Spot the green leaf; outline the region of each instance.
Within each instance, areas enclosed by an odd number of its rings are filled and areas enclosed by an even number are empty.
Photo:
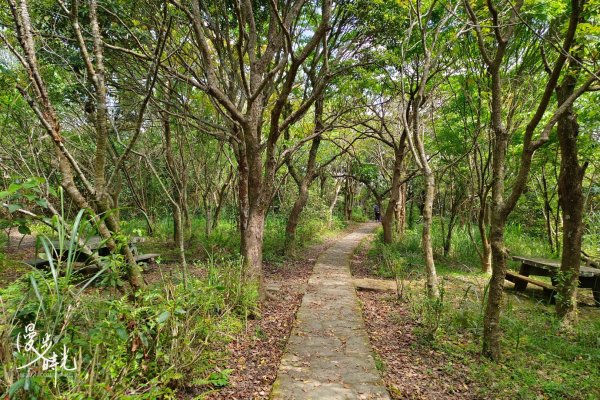
[[[7,206],[9,213],[13,213],[20,209],[21,209],[21,205],[17,204],[10,204]]]
[[[25,225],[20,225],[18,228],[18,232],[22,234],[23,235],[27,235],[31,234],[31,232],[30,228]]]
[[[37,177],[31,177],[33,178],[29,178],[23,185],[24,188],[29,189],[36,187],[43,183],[45,181],[43,178]]]
[[[23,185],[12,182],[9,186],[8,191],[11,194],[13,194],[22,188],[22,186]]]
[[[157,317],[157,321],[159,324],[163,323],[170,317],[171,313],[168,311],[164,311]]]
[[[44,208],[48,208],[48,204],[47,200],[43,199],[37,199],[36,202],[38,205]]]
[[[184,309],[180,308],[176,308],[175,310],[175,314],[178,315],[185,315],[186,313],[186,311]]]
[[[120,327],[116,329],[117,336],[124,341],[127,341],[128,337],[128,335],[127,331],[124,327]]]

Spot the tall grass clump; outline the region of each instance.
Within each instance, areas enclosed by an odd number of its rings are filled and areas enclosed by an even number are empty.
[[[80,212],[71,228],[61,219],[55,218],[55,226],[59,240],[56,250],[48,240],[43,240],[44,251],[50,261],[59,253],[64,256],[50,262],[49,271],[32,270],[25,278],[0,291],[0,395],[10,399],[149,399],[182,397],[193,387],[195,394],[227,383],[227,371],[214,371],[223,356],[223,344],[243,328],[245,319],[254,310],[257,299],[257,289],[241,283],[241,262],[229,260],[212,260],[197,267],[208,271],[203,278],[189,278],[186,287],[176,283],[177,277],[161,276],[159,282],[140,292],[120,295],[104,287],[104,277],[111,265],[120,262],[118,258],[100,259],[100,270],[91,276],[80,271],[76,261],[79,250],[77,240],[82,237],[85,212]],[[38,355],[23,348],[24,335],[31,332],[32,325],[39,336],[32,342],[37,349],[47,349],[47,355],[57,353],[59,362],[66,351],[66,368],[45,369],[42,360],[35,361]],[[19,339],[21,344],[20,352],[14,347]]]

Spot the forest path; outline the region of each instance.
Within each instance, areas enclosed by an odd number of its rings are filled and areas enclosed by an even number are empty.
[[[364,223],[320,255],[308,283],[308,287],[296,316],[295,323],[278,371],[271,395],[271,399],[299,400],[304,399],[389,399],[389,395],[377,370],[372,355],[372,350],[365,328],[358,299],[355,292],[349,267],[350,256],[361,241],[377,227],[378,223]]]

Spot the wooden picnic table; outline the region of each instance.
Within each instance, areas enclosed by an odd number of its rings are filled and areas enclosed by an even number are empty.
[[[529,275],[550,277],[553,285],[556,286],[558,282],[556,277],[560,269],[560,261],[533,257],[511,256],[512,259],[521,263],[519,274],[525,277],[531,276]],[[591,289],[597,305],[600,305],[600,269],[590,267],[581,265],[579,273],[579,287]],[[524,291],[530,281],[522,279],[515,279],[515,290]]]
[[[84,240],[85,245],[91,250],[95,251],[101,256],[105,256],[110,254],[110,251],[106,245],[104,239],[99,236],[92,236]],[[137,255],[137,248],[136,244],[144,241],[144,238],[140,237],[131,237],[129,240],[129,246],[134,254]],[[59,241],[51,241],[54,248],[58,249],[60,245]],[[81,256],[85,256],[83,253]]]
[[[91,236],[84,241],[85,245],[91,250],[96,252],[100,256],[106,256],[110,254],[110,251],[101,237],[97,236]],[[141,262],[150,262],[159,257],[159,254],[139,254],[136,244],[144,241],[144,237],[131,237],[129,241],[129,245],[136,261]],[[58,241],[50,241],[54,249],[53,259],[63,259],[65,256],[65,249],[59,250],[60,244]],[[46,267],[50,264],[48,260],[39,258],[24,261],[26,263],[35,267]],[[80,251],[78,251],[75,256],[75,262],[83,263],[87,263],[89,257]]]

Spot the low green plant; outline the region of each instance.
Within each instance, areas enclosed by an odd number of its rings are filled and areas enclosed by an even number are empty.
[[[51,261],[49,272],[33,270],[26,278],[0,290],[0,305],[2,312],[0,319],[0,362],[3,370],[0,380],[0,393],[11,399],[51,398],[78,399],[141,399],[174,398],[187,391],[190,385],[206,386],[206,390],[227,384],[230,371],[218,369],[225,343],[244,327],[244,319],[256,309],[257,288],[242,283],[240,260],[212,260],[194,267],[208,271],[200,278],[190,278],[184,288],[178,275],[162,277],[158,283],[149,286],[146,290],[116,298],[115,292],[103,290],[102,286],[112,286],[108,277],[117,276],[123,263],[119,257],[103,257],[101,270],[93,276],[84,276],[75,270],[76,241],[85,214],[82,210],[77,217],[70,232],[61,218],[56,218],[59,241],[58,249],[53,249],[48,240],[41,242],[50,260],[54,254],[66,254],[57,261]],[[35,361],[35,355],[30,352],[12,352],[18,336],[20,339],[32,323],[41,336],[48,334],[50,339],[50,352],[60,353],[61,349],[68,349],[68,364],[73,370],[57,369],[44,372],[41,360]]]
[[[195,383],[202,386],[209,386],[218,388],[226,386],[229,384],[229,376],[233,370],[231,369],[224,369],[224,370],[213,372],[206,378],[197,380]]]

